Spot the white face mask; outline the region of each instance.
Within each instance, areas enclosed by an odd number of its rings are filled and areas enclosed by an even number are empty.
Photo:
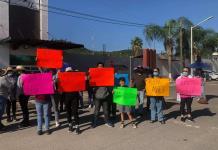
[[[7,75],[11,77],[12,75],[13,77],[13,73],[8,73]]]
[[[188,72],[183,72],[182,75],[186,77],[188,76]]]

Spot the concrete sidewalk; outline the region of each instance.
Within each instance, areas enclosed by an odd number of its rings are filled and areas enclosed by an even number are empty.
[[[217,83],[212,83],[205,86],[209,101],[209,105],[202,105],[195,102],[193,104],[193,116],[196,122],[189,122],[181,123],[179,115],[179,106],[174,99],[170,100],[167,100],[168,108],[164,111],[166,119],[166,124],[162,125],[158,122],[150,125],[148,118],[137,119],[138,125],[138,129],[133,129],[130,124],[123,129],[119,129],[120,123],[118,119],[114,128],[109,128],[104,125],[101,125],[94,129],[90,129],[90,125],[92,118],[92,109],[85,109],[80,111],[81,128],[82,132],[79,136],[68,132],[67,124],[65,115],[62,112],[61,118],[62,126],[58,129],[55,128],[54,120],[52,123],[52,129],[53,131],[51,135],[46,135],[38,136],[36,133],[36,116],[34,107],[31,110],[31,119],[32,127],[24,129],[18,129],[17,127],[18,123],[12,123],[9,127],[7,132],[0,134],[0,145],[2,150],[68,150],[72,150],[76,149],[83,150],[133,150],[137,149],[160,150],[184,150],[188,149],[193,150],[217,150],[218,144],[218,96],[217,91],[218,87]],[[100,123],[102,123],[102,119],[100,119]],[[18,115],[21,115],[19,110]]]

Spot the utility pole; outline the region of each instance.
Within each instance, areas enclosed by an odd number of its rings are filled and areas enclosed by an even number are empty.
[[[180,36],[179,34],[180,38],[180,70],[182,73],[183,65],[183,22],[181,19],[180,24]]]
[[[102,45],[103,51],[104,64],[106,61],[106,44],[104,44]]]

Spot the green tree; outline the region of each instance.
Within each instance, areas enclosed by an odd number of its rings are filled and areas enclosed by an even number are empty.
[[[167,52],[168,60],[169,72],[169,76],[171,79],[172,67],[172,61],[173,51],[175,44],[175,35],[177,35],[178,31],[177,27],[176,29],[177,23],[177,21],[173,19],[172,19],[167,22],[166,22],[164,26],[162,27],[158,25],[152,24],[145,26],[144,33],[146,41],[149,42],[162,41],[165,48],[166,54]],[[155,44],[154,45],[155,47]]]
[[[141,38],[137,37],[135,37],[135,38],[131,40],[132,52],[132,56],[136,57],[142,55],[142,50],[143,42]]]

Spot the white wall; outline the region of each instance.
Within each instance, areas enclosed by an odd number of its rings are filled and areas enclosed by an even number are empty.
[[[9,49],[7,45],[1,45],[0,43],[0,68],[5,67],[7,67],[8,66],[10,62],[9,57]]]
[[[48,8],[44,6],[47,6],[48,4],[48,0],[40,0],[40,5],[41,3],[40,8],[40,39],[44,40],[48,40],[48,12],[42,10],[48,10]]]
[[[0,1],[0,40],[3,39],[7,38],[9,35],[9,4],[6,2],[4,2]],[[10,0],[6,0],[8,1]]]

